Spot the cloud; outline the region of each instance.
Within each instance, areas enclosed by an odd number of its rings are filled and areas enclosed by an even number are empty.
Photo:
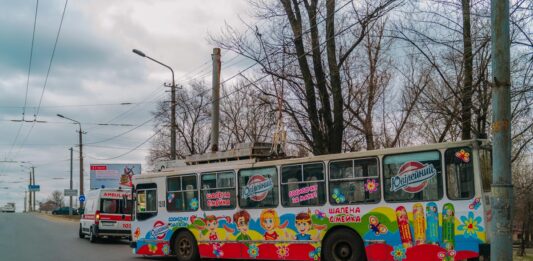
[[[183,84],[185,79],[192,78],[187,73],[193,72],[195,77],[210,79],[210,67],[212,47],[207,40],[207,32],[218,32],[226,22],[239,26],[238,16],[247,14],[248,5],[246,0],[175,1],[171,0],[135,1],[121,0],[113,1],[94,0],[90,1],[69,1],[64,21],[38,118],[49,123],[36,124],[11,122],[12,118],[20,120],[24,104],[35,7],[35,1],[0,1],[0,160],[31,161],[36,167],[37,183],[41,185],[41,192],[37,193],[38,200],[43,200],[54,190],[62,190],[68,187],[69,161],[69,148],[78,146],[77,126],[56,116],[57,112],[81,122],[86,133],[83,138],[86,143],[104,140],[127,131],[135,127],[100,126],[96,123],[125,123],[139,125],[152,117],[150,112],[155,109],[155,102],[169,97],[162,84],[170,80],[170,73],[166,68],[133,54],[130,50],[137,48],[173,67],[176,73],[177,82]],[[40,1],[27,102],[26,119],[32,119],[40,99],[64,3],[62,0]],[[142,143],[153,134],[152,124],[149,122],[143,126],[110,141],[84,147],[86,189],[89,187],[88,165],[102,161],[97,159],[109,158],[122,154]],[[16,164],[0,164],[0,182],[14,181],[20,183],[6,183],[7,189],[0,189],[0,205],[15,200],[20,211],[23,205],[24,190],[27,184],[19,182],[19,178],[27,179],[27,170]],[[105,162],[144,162],[149,148],[148,142],[138,150],[118,159]],[[74,178],[75,188],[79,183],[78,154],[74,153]],[[233,68],[223,72],[223,76],[236,72]],[[117,105],[123,102],[132,102],[134,105]],[[12,146],[19,129],[18,141]],[[223,53],[223,60],[229,58]]]

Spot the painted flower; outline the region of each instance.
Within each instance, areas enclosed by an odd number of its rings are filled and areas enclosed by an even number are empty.
[[[218,243],[214,243],[216,244],[213,244],[213,254],[218,258],[223,256],[224,254],[224,253],[221,249],[221,247],[222,245]]]
[[[213,252],[214,255],[218,258],[222,257],[224,253],[223,252],[221,249],[214,249]]]
[[[256,258],[259,254],[259,250],[256,244],[250,244],[247,253],[248,251],[248,255],[252,258]]]
[[[198,208],[198,199],[196,198],[194,198],[190,200],[189,205],[192,211],[193,210],[197,210]]]
[[[444,251],[438,252],[438,257],[440,260],[444,260],[449,261],[447,260],[453,261],[456,254],[456,251],[454,250],[449,250],[445,252]]]
[[[320,258],[320,253],[321,249],[319,246],[317,249],[316,247],[313,251],[309,252],[309,258],[313,259],[314,260],[319,260]]]
[[[164,255],[168,255],[170,251],[169,252],[169,247],[168,245],[164,245],[162,249],[162,251]]]
[[[455,153],[455,156],[460,159],[465,163],[468,163],[470,160],[470,153],[469,153],[462,149],[462,150],[459,151]]]
[[[173,199],[174,199],[175,195],[172,193],[168,193],[167,198],[168,203],[170,204]]]
[[[287,245],[282,244],[277,247],[277,251],[276,252],[278,255],[278,257],[283,258],[287,257],[289,254],[289,249]]]
[[[402,245],[399,245],[395,246],[393,251],[391,253],[392,257],[393,255],[394,260],[396,260],[400,261],[406,258],[406,250]]]
[[[140,237],[141,232],[139,227],[137,227],[134,232],[134,238],[137,239]]]
[[[158,249],[157,245],[155,245],[149,244],[148,246],[150,254],[151,253],[156,253]]]
[[[332,197],[336,202],[337,204],[344,203],[345,201],[345,197],[343,193],[337,188],[336,187],[333,191]]]
[[[484,231],[483,227],[478,224],[480,224],[482,220],[480,216],[475,217],[473,212],[468,212],[468,217],[466,216],[461,216],[460,220],[463,224],[459,225],[457,229],[460,230],[464,231],[464,236],[468,238],[468,237],[473,238],[477,238],[477,232],[481,232]]]
[[[371,193],[373,193],[377,191],[379,184],[375,179],[367,179],[364,185],[365,187],[365,191]]]

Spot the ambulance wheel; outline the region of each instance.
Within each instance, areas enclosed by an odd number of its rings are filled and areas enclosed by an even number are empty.
[[[173,242],[173,251],[176,256],[178,261],[196,261],[200,260],[199,252],[196,240],[192,234],[186,231],[181,231],[176,237]]]
[[[327,235],[325,239],[324,238],[322,253],[323,260],[334,261],[366,261],[367,259],[364,250],[364,245],[360,236],[350,229],[343,228],[333,232],[332,234]]]
[[[82,238],[82,240],[85,236],[83,233],[81,224],[80,223],[79,232],[79,238]]]
[[[94,228],[91,228],[89,234],[89,240],[91,243],[95,243],[97,239],[97,237],[94,231]]]

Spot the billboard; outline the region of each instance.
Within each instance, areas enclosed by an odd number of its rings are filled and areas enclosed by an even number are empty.
[[[141,173],[141,164],[90,164],[90,189],[107,188],[128,187],[132,187],[132,176],[137,175]]]

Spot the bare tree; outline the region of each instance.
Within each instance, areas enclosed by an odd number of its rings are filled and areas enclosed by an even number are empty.
[[[417,107],[417,114],[420,122],[431,120],[434,126],[430,126],[433,131],[425,131],[426,141],[433,142],[470,138],[472,133],[474,137],[486,138],[490,130],[491,119],[491,88],[489,72],[491,59],[490,40],[490,7],[486,1],[473,2],[462,0],[460,3],[456,1],[431,1],[421,5],[413,4],[405,17],[410,17],[400,21],[396,31],[396,36],[414,48],[426,66],[430,66],[433,85],[422,94],[420,103]],[[533,142],[533,119],[531,115],[531,104],[533,103],[531,61],[533,43],[530,38],[533,19],[526,14],[529,9],[524,0],[512,1],[511,14],[512,84],[511,89],[512,110],[513,161]]]
[[[515,216],[514,222],[518,230],[522,232],[520,234],[521,246],[518,255],[523,257],[525,254],[525,248],[529,246],[531,238],[533,234],[533,173],[531,170],[533,166],[533,162],[528,161],[527,157],[520,157],[520,159],[516,160],[513,165],[513,181],[515,197]]]
[[[246,142],[266,142],[270,141],[275,123],[275,115],[272,107],[274,103],[271,96],[264,95],[257,87],[243,81],[234,85],[223,85],[222,90],[222,95],[219,101],[221,105],[220,130],[221,148],[231,149],[234,144]],[[185,88],[179,90],[177,97],[176,131],[177,135],[177,153],[180,158],[190,155],[204,153],[210,148],[211,128],[211,90],[203,82],[196,82]],[[151,143],[152,147],[150,151],[149,161],[153,163],[159,160],[165,160],[170,158],[169,135],[169,110],[167,102],[161,101],[153,114],[156,120],[155,129],[159,132]]]
[[[256,17],[269,23],[260,29],[249,25],[249,32],[255,33],[253,38],[235,31],[232,27],[228,27],[221,37],[212,37],[218,45],[249,58],[260,65],[262,72],[286,82],[287,92],[284,98],[284,113],[292,119],[290,126],[307,145],[313,154],[321,154],[341,152],[343,135],[345,127],[344,112],[343,81],[341,73],[342,68],[377,20],[396,6],[397,0],[368,1],[356,4],[351,1],[342,1],[328,0],[324,1],[312,0],[297,1],[293,0],[259,1],[252,2],[257,10]],[[343,8],[351,5],[352,10],[347,11]],[[267,93],[275,98],[278,93]],[[291,99],[298,102],[286,102]]]
[[[343,67],[344,77],[347,82],[347,91],[345,94],[346,122],[347,128],[353,128],[355,132],[359,132],[364,139],[366,149],[371,150],[375,149],[377,140],[375,127],[377,108],[383,100],[382,99],[389,90],[389,85],[391,77],[391,59],[388,53],[392,38],[385,38],[386,19],[377,22],[375,26],[371,28],[368,35],[363,39],[363,48],[356,51],[357,55],[347,59],[346,63]],[[358,145],[353,141],[347,143],[349,151],[358,150]],[[345,135],[345,139],[350,139],[354,133],[349,131],[350,135]]]
[[[52,192],[48,198],[48,201],[52,201],[56,206],[61,207],[64,205],[64,197],[62,192],[58,190],[56,190]]]
[[[258,86],[252,86],[244,81],[236,85],[227,87],[222,89],[221,112],[221,128],[222,138],[225,142],[226,149],[237,143],[252,142],[270,142],[276,122],[275,111],[273,110],[275,102],[271,96],[265,95],[257,88],[265,89]]]
[[[210,145],[210,122],[211,91],[203,82],[193,82],[188,86],[178,91],[176,101],[176,124],[177,146],[176,150],[179,158],[183,158],[188,155],[206,152]],[[153,163],[158,160],[170,159],[170,148],[168,142],[169,138],[170,112],[168,102],[162,100],[158,105],[157,109],[152,113],[155,118],[155,128],[160,132],[152,142],[152,148],[150,152],[149,161]]]

